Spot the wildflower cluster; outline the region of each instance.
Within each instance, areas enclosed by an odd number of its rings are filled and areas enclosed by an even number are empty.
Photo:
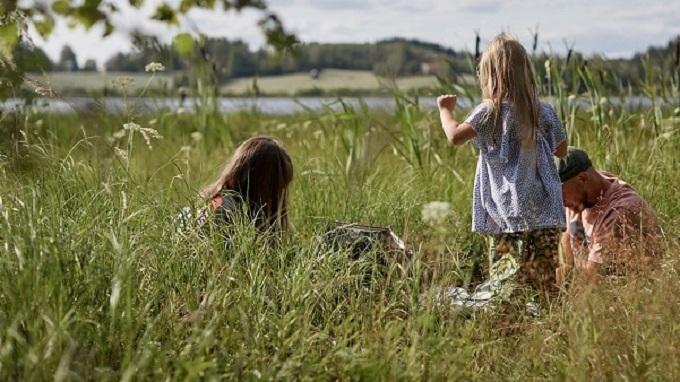
[[[450,203],[446,202],[437,201],[433,201],[424,205],[422,209],[422,220],[427,224],[433,227],[438,226],[445,223],[447,219],[452,215],[452,211]]]
[[[150,62],[152,63],[147,64],[144,71],[149,72],[165,71],[165,67],[160,63],[154,62]]]

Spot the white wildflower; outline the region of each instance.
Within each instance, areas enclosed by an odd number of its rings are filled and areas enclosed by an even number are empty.
[[[139,128],[139,130],[143,137],[149,149],[152,149],[151,138],[158,139],[163,139],[163,138],[158,132],[158,131],[152,128]]]
[[[140,131],[149,135],[153,138],[158,139],[163,139],[163,136],[156,130],[152,128],[140,128]]]
[[[607,97],[601,97],[599,101],[599,104],[602,106],[604,106],[608,104],[609,102]]]
[[[115,87],[116,86],[123,88],[126,88],[134,86],[135,82],[133,78],[129,77],[120,77],[112,81],[112,85]]]
[[[147,64],[144,71],[149,72],[165,71],[165,67],[160,63],[154,62],[150,62],[152,63]]]
[[[576,99],[576,96],[573,94],[572,94],[567,97],[569,98],[567,98],[569,103],[573,103]]]
[[[113,133],[112,137],[115,139],[121,139],[125,137],[126,133],[125,129],[123,129],[118,131],[114,133]]]
[[[200,142],[203,138],[203,134],[200,132],[196,131],[190,134],[191,138],[191,139],[195,141],[196,142]]]
[[[125,123],[123,126],[125,130],[139,131],[140,127],[141,126],[133,122],[129,122],[131,123]]]
[[[433,201],[428,203],[423,206],[422,211],[422,221],[431,226],[435,226],[440,225],[444,223],[448,217],[452,215],[452,211],[450,203],[446,202],[437,201]]]
[[[127,165],[129,164],[129,161],[128,156],[126,151],[121,149],[117,147],[115,147],[114,150],[115,154]]]

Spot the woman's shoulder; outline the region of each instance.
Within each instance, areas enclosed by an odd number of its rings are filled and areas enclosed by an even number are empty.
[[[220,198],[216,202],[216,209],[222,210],[226,212],[235,212],[241,210],[244,201],[242,196],[239,192],[228,190],[226,190],[221,192],[216,198]]]

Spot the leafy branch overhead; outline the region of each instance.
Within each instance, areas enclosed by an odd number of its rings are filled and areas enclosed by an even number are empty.
[[[52,34],[55,23],[55,19],[59,17],[68,21],[70,26],[82,25],[87,31],[95,25],[100,24],[104,26],[103,36],[108,36],[116,30],[111,21],[111,16],[120,10],[112,0],[57,0],[51,2],[51,7],[48,3],[38,0],[19,4],[19,0],[1,0],[0,5],[0,55],[10,54],[19,43],[22,36],[28,39],[27,33],[28,27],[32,24],[40,35],[45,38]],[[258,24],[266,39],[267,43],[279,52],[292,51],[298,41],[295,35],[287,32],[278,16],[270,10],[265,2],[261,0],[181,0],[175,8],[166,2],[158,5],[151,19],[164,22],[170,25],[178,25],[180,16],[194,9],[237,11],[248,9],[254,9],[261,12],[262,16]],[[145,0],[127,0],[132,7],[139,8],[143,6]]]

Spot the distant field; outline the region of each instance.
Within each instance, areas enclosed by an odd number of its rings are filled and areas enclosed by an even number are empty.
[[[393,89],[396,85],[401,90],[437,86],[437,79],[433,76],[416,76],[399,78],[395,81],[390,79],[378,77],[370,71],[337,70],[330,69],[322,71],[319,77],[314,79],[307,73],[301,73],[257,78],[257,85],[261,93],[288,93],[292,94],[317,89],[326,91],[339,89],[368,90]],[[253,92],[254,78],[242,78],[233,80],[221,88],[222,92],[236,94]]]
[[[318,78],[314,79],[307,73],[297,73],[284,75],[260,77],[256,79],[260,94],[296,94],[318,90],[325,92],[336,90],[376,91],[397,88],[403,90],[432,87],[437,86],[437,79],[433,76],[415,76],[399,78],[395,80],[377,77],[370,71],[337,70],[336,69],[323,70]],[[140,92],[152,75],[145,73],[110,72],[106,73],[90,72],[51,72],[47,76],[33,75],[29,76],[44,83],[50,83],[54,90],[63,92],[68,90],[81,89],[87,91],[102,91],[106,88],[112,89],[114,81],[123,78],[130,78],[135,82],[129,93]],[[220,87],[222,94],[233,94],[240,95],[253,93],[254,78],[237,78]],[[174,79],[172,73],[157,73],[149,87],[156,89],[166,89],[171,92],[174,87]],[[462,81],[467,82],[471,78],[466,78]]]
[[[44,75],[28,75],[32,78],[46,84],[49,83],[55,91],[64,91],[70,89],[82,89],[86,91],[102,91],[106,88],[110,89],[114,88],[114,81],[124,78],[129,78],[133,80],[133,84],[130,88],[130,93],[134,94],[142,90],[151,77],[151,73],[123,72],[109,72],[105,73],[95,72],[51,72]],[[174,89],[174,79],[172,74],[162,73],[157,73],[149,85],[150,88],[170,89]]]

